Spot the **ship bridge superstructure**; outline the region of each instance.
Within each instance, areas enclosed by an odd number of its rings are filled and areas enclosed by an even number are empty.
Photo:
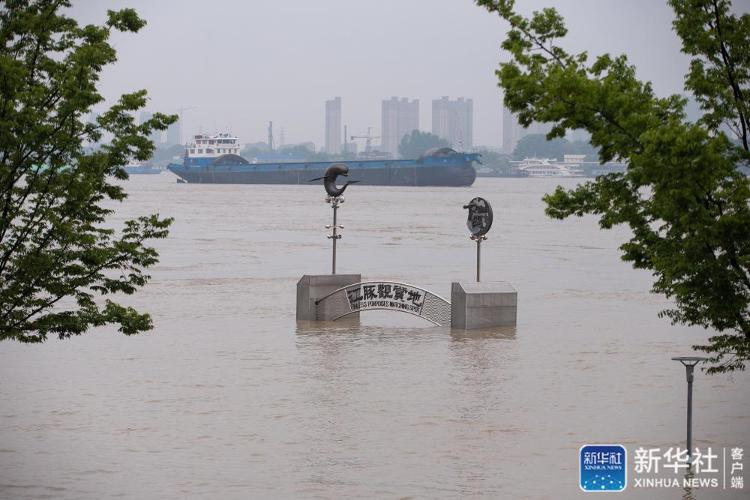
[[[220,133],[213,135],[199,134],[195,135],[191,143],[186,144],[186,155],[191,158],[216,158],[226,154],[240,155],[240,145],[237,137],[228,133]]]

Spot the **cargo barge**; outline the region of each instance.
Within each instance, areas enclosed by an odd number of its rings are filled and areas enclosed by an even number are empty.
[[[236,138],[226,133],[213,136],[197,135],[193,143],[187,146],[182,164],[173,163],[168,166],[169,170],[188,183],[259,184],[306,184],[312,179],[322,177],[326,169],[333,164],[345,164],[349,169],[349,178],[365,185],[410,186],[471,186],[476,178],[473,162],[479,162],[479,154],[458,152],[450,148],[440,148],[428,151],[417,159],[405,160],[356,160],[329,162],[276,162],[263,163],[251,162],[239,155],[239,144]]]

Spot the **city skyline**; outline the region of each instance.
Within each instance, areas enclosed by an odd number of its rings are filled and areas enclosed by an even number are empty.
[[[311,140],[317,145],[324,145],[324,128],[321,123],[324,101],[338,95],[345,103],[349,135],[364,135],[369,127],[380,128],[380,102],[396,94],[428,102],[444,95],[473,97],[475,145],[501,146],[502,96],[494,73],[500,62],[510,57],[499,46],[509,26],[469,1],[442,1],[384,2],[377,5],[328,0],[313,5],[305,2],[234,4],[217,2],[215,8],[206,11],[199,2],[147,2],[143,0],[117,0],[105,5],[94,1],[75,2],[69,13],[83,23],[104,21],[107,9],[133,7],[148,23],[137,35],[116,33],[111,39],[118,49],[118,64],[105,69],[100,83],[105,100],[95,111],[102,111],[124,93],[148,88],[148,110],[176,114],[180,108],[192,108],[183,113],[183,141],[194,133],[230,130],[248,142],[265,141],[268,121],[285,130],[286,144]],[[569,33],[564,46],[576,52],[596,47],[591,56],[605,52],[628,55],[641,77],[653,82],[655,91],[661,95],[682,91],[687,61],[670,26],[673,15],[668,5],[639,0],[625,4],[585,0],[554,3],[568,23]],[[517,6],[524,15],[547,6],[547,1],[531,0]],[[464,30],[439,29],[417,30],[426,21],[432,26],[466,26],[472,37],[467,37]],[[429,106],[420,106],[420,124],[430,124]]]
[[[335,154],[344,152],[357,153],[359,146],[353,139],[365,139],[370,135],[381,140],[371,143],[373,149],[389,153],[396,157],[401,140],[413,130],[428,132],[448,141],[455,149],[467,151],[487,147],[510,154],[520,139],[529,134],[546,134],[550,128],[548,124],[534,123],[525,128],[517,122],[514,115],[503,105],[502,110],[501,140],[499,145],[473,144],[473,98],[459,97],[453,100],[446,96],[432,100],[430,130],[420,124],[419,100],[393,96],[381,101],[381,129],[368,127],[368,135],[358,135],[347,131],[347,124],[342,112],[343,106],[341,96],[324,101],[324,140],[322,144],[305,138],[295,142],[284,142],[284,128],[280,129],[278,142],[274,137],[274,149],[281,149],[285,146],[306,145],[315,150]],[[178,119],[165,132],[152,134],[151,138],[157,145],[170,146],[178,143],[181,123]],[[265,140],[248,140],[229,130],[218,130],[204,133],[231,133],[239,138],[241,145],[268,144],[268,134]],[[587,134],[581,130],[567,134],[571,140],[586,140]],[[140,123],[151,117],[153,112],[144,109],[138,114]],[[182,144],[188,142],[191,137],[183,137]]]

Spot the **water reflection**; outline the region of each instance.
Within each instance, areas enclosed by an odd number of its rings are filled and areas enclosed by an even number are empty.
[[[358,317],[354,316],[346,316],[334,321],[302,321],[298,320],[296,323],[296,335],[314,335],[329,334],[339,332],[349,332],[360,327],[360,321]]]
[[[506,326],[504,327],[496,327],[492,328],[468,330],[456,329],[451,329],[450,332],[452,340],[458,342],[474,340],[487,340],[491,339],[496,340],[514,340],[516,337],[517,327],[513,326]]]
[[[343,317],[335,321],[297,321],[295,333],[300,337],[315,337],[329,335],[349,334],[354,338],[371,336],[383,340],[389,340],[394,336],[423,335],[427,333],[431,336],[445,336],[455,342],[498,340],[511,341],[516,338],[517,326],[505,326],[489,328],[468,330],[452,328],[448,326],[434,326],[426,324],[424,328],[415,328],[401,327],[394,329],[388,325],[382,326],[362,325],[358,318],[348,317]]]
[[[695,497],[693,493],[693,489],[690,485],[692,480],[695,475],[692,470],[692,467],[689,467],[687,472],[684,477],[684,482],[683,493],[681,497],[684,500],[695,500]]]

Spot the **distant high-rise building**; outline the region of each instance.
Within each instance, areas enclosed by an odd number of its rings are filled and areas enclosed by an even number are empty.
[[[447,96],[443,96],[441,99],[432,101],[432,133],[448,141],[452,147],[462,150],[470,150],[473,146],[473,100],[460,97],[456,100],[451,101]]]
[[[382,101],[381,117],[382,121],[381,136],[382,151],[387,152],[394,156],[398,156],[398,148],[401,141],[404,136],[419,128],[419,101],[415,99],[410,102],[407,98],[392,97],[391,99]]]
[[[181,122],[178,118],[178,120],[170,125],[169,126],[166,132],[166,141],[167,145],[172,146],[172,145],[181,144]]]
[[[341,143],[342,135],[341,128],[342,124],[341,111],[341,97],[336,97],[332,100],[327,100],[325,104],[325,148],[327,153],[332,154],[337,154],[341,152]]]
[[[157,146],[161,144],[161,130],[153,130],[148,138]],[[145,110],[140,112],[139,123],[142,124],[152,118],[153,114]]]

